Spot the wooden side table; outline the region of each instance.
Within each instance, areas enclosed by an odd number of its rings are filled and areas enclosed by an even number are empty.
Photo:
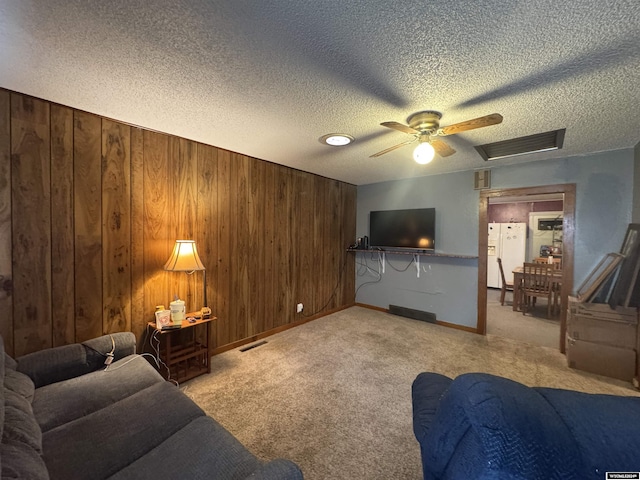
[[[210,357],[211,359],[210,331],[211,321],[218,319],[214,316],[207,318],[198,319],[194,322],[183,320],[180,328],[165,330],[158,329],[154,322],[148,322],[148,328],[152,329],[151,339],[159,335],[160,347],[158,354],[169,370],[161,368],[160,373],[167,379],[171,378],[180,383],[206,373],[211,373]],[[199,342],[196,334],[197,326],[205,325],[205,342]]]

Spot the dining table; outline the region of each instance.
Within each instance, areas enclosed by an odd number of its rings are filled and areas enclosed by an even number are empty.
[[[513,272],[513,311],[520,311],[521,287],[523,282],[524,270],[524,265],[513,268],[512,274]],[[552,274],[554,286],[553,286],[558,292],[562,284],[562,269],[555,269]],[[554,295],[554,299],[557,299],[557,295]],[[557,305],[554,305],[554,310],[555,308]]]

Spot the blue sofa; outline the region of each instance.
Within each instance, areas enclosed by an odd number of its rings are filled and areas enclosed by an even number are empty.
[[[640,398],[585,393],[551,388],[531,388],[511,380],[487,374],[475,373],[460,375],[454,380],[436,373],[420,373],[412,384],[413,418],[414,433],[420,445],[424,479],[586,479],[603,480],[606,472],[640,472]]]

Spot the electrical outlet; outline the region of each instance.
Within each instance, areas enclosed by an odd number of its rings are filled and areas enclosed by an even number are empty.
[[[296,307],[296,311],[297,313],[301,313],[303,310],[303,305],[302,303],[298,303]]]

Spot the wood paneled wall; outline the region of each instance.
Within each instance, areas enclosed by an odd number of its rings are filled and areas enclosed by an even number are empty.
[[[345,251],[355,238],[356,188],[350,185],[177,137],[146,130],[0,88],[0,330],[8,352],[18,355],[118,331],[133,331],[140,340],[157,304],[168,306],[175,293],[186,301],[187,309],[196,310],[202,305],[202,274],[171,273],[162,270],[176,239],[194,239],[207,270],[207,300],[218,320],[214,323],[212,345],[218,349],[306,319],[295,311],[296,302],[304,303],[304,314],[325,313],[355,303],[354,258]]]

